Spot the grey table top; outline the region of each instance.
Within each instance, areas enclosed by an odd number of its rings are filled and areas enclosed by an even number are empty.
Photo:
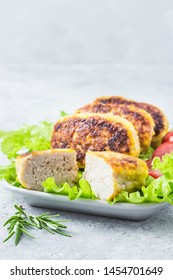
[[[54,65],[22,65],[18,66],[10,65],[0,65],[0,129],[4,129],[8,130],[15,129],[26,123],[37,123],[42,120],[48,119],[55,122],[59,115],[59,111],[62,110],[72,113],[76,108],[88,103],[98,96],[103,95],[121,95],[143,101],[149,102],[161,107],[172,122],[173,110],[172,101],[173,103],[173,90],[172,67],[164,65],[129,65],[62,65],[58,66]],[[0,208],[0,226],[1,230],[0,239],[0,259],[89,259],[173,259],[173,247],[172,243],[173,233],[173,208],[170,206],[159,212],[149,219],[144,221],[136,222],[60,211],[54,210],[49,210],[53,213],[60,213],[64,219],[71,219],[68,225],[68,228],[73,237],[71,238],[50,235],[44,232],[34,232],[36,237],[33,241],[25,237],[16,249],[11,240],[4,245],[2,242],[6,235],[6,231],[2,226],[3,222],[14,212],[13,206],[15,202],[23,205],[33,214],[37,214],[42,213],[45,209],[31,207],[17,197],[8,192],[1,183]],[[1,155],[1,164],[5,160]]]

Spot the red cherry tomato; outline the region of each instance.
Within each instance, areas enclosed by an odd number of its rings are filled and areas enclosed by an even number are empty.
[[[166,142],[162,144],[157,148],[156,149],[153,154],[153,157],[151,158],[157,157],[161,158],[162,160],[162,158],[165,154],[169,154],[173,152],[173,142]]]
[[[151,176],[156,179],[162,176],[162,173],[160,171],[156,170],[154,170],[150,169],[148,174]]]
[[[162,141],[162,143],[169,142],[173,142],[173,131],[169,131],[171,132],[168,132],[165,136]]]

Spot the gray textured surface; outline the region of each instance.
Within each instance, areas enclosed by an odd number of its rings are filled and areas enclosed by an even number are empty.
[[[10,0],[0,0],[0,35],[1,40],[0,49],[0,61],[9,62],[22,62],[73,63],[132,63],[173,63],[173,57],[172,49],[173,41],[173,2],[169,0],[99,0]]]
[[[76,108],[92,100],[97,96],[105,94],[119,94],[129,97],[149,102],[159,106],[166,112],[170,120],[173,120],[173,94],[173,81],[172,77],[173,69],[171,66],[162,66],[108,65],[101,65],[97,66],[93,65],[69,65],[53,66],[49,65],[25,66],[1,66],[0,69],[0,129],[16,129],[24,123],[36,123],[41,120],[48,119],[54,121],[59,117],[59,110],[64,110],[71,113]],[[0,202],[0,259],[173,259],[173,246],[172,242],[173,234],[173,208],[169,207],[158,213],[148,220],[140,222],[136,222],[100,217],[57,211],[51,211],[51,213],[61,213],[63,218],[71,219],[68,225],[69,232],[74,236],[70,239],[60,236],[53,236],[43,232],[34,232],[36,237],[34,241],[28,238],[24,238],[17,248],[14,246],[12,240],[3,245],[2,241],[6,235],[6,230],[2,228],[2,223],[14,212],[13,207],[14,203],[19,203],[25,205],[26,209],[34,214],[42,213],[46,209],[41,209],[30,207],[24,202],[13,196],[0,185],[1,189]]]

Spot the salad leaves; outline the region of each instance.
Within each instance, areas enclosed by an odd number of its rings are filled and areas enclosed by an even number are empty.
[[[9,161],[9,164],[5,166],[0,166],[0,179],[4,179],[12,185],[18,187],[22,187],[18,181],[15,168],[15,160],[18,155],[27,152],[35,150],[45,150],[50,148],[50,142],[53,124],[45,121],[37,125],[27,125],[15,131],[4,132],[6,131],[0,131],[0,148],[3,154],[5,154]],[[146,185],[136,192],[129,193],[125,191],[123,191],[113,200],[107,202],[113,204],[117,202],[140,203],[157,202],[166,202],[173,203],[173,153],[163,157],[162,161],[158,158],[153,159],[153,169],[160,171],[163,175],[157,179],[148,176]],[[92,199],[96,199],[96,198],[88,182],[82,178],[82,170],[79,170],[78,181],[75,185],[71,187],[65,182],[61,186],[57,186],[53,178],[48,178],[43,183],[43,187],[45,192],[68,196],[70,200],[79,198]],[[150,159],[153,152],[152,148],[149,148],[147,152],[140,157],[145,160]],[[66,112],[61,112],[61,115],[66,115]]]
[[[152,155],[153,155],[154,149],[150,146],[147,151],[143,152],[145,153],[140,154],[139,158],[144,159],[142,160],[147,160],[151,159]]]
[[[16,173],[15,164],[12,160],[12,162],[6,166],[0,166],[0,179],[3,179],[9,182],[10,184],[15,185],[17,184],[16,177],[17,177]]]
[[[63,117],[68,116],[68,114],[64,111],[63,110],[60,112],[60,116]]]
[[[55,182],[54,178],[50,177],[45,180],[42,185],[44,189],[44,192],[53,193],[61,195],[65,195],[69,197],[70,200],[73,200],[79,198],[79,197],[84,198],[91,199],[95,199],[94,193],[93,193],[89,184],[86,180],[82,178],[80,179],[79,180],[77,184],[71,187],[70,186],[68,183],[65,183],[60,186],[57,186]]]
[[[46,121],[43,122],[42,122],[38,125],[27,125],[18,130],[6,132],[7,131],[0,131],[0,137],[1,141],[0,146],[2,153],[6,155],[8,159],[15,159],[20,153],[29,152],[35,150],[45,150],[50,148],[50,141],[53,125],[53,124]]]

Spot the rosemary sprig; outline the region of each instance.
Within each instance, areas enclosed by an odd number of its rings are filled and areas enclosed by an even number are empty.
[[[25,212],[24,213],[24,209],[22,206],[18,206],[16,205],[14,206],[17,211],[14,216],[10,217],[4,224],[4,226],[6,226],[8,225],[7,229],[9,233],[8,237],[2,242],[5,242],[10,239],[14,234],[15,236],[15,245],[17,245],[18,244],[20,240],[22,235],[24,234],[32,238],[35,238],[27,232],[27,228],[31,227],[32,225],[32,224],[27,218],[27,216]]]
[[[8,231],[8,237],[2,242],[5,242],[9,240],[14,234],[15,236],[15,244],[16,246],[19,242],[23,234],[24,234],[32,238],[34,238],[33,236],[28,233],[27,229],[30,228],[44,229],[48,232],[52,234],[56,234],[57,233],[66,236],[70,237],[72,236],[66,233],[62,230],[67,228],[66,226],[61,223],[66,222],[70,221],[68,220],[57,220],[56,218],[60,216],[59,214],[54,215],[50,215],[50,213],[49,212],[39,215],[40,216],[27,215],[24,208],[21,206],[15,205],[14,207],[18,211],[14,213],[16,214],[12,216],[4,223],[4,227],[8,225],[7,229]]]
[[[33,225],[39,229],[44,229],[49,232],[49,233],[54,234],[58,233],[65,236],[71,237],[72,236],[66,233],[61,229],[63,229],[68,228],[64,225],[60,223],[64,222],[68,222],[70,220],[57,220],[54,218],[61,216],[58,214],[54,215],[50,215],[50,213],[48,212],[41,215],[34,217],[36,216],[29,215],[28,218],[32,223]]]

